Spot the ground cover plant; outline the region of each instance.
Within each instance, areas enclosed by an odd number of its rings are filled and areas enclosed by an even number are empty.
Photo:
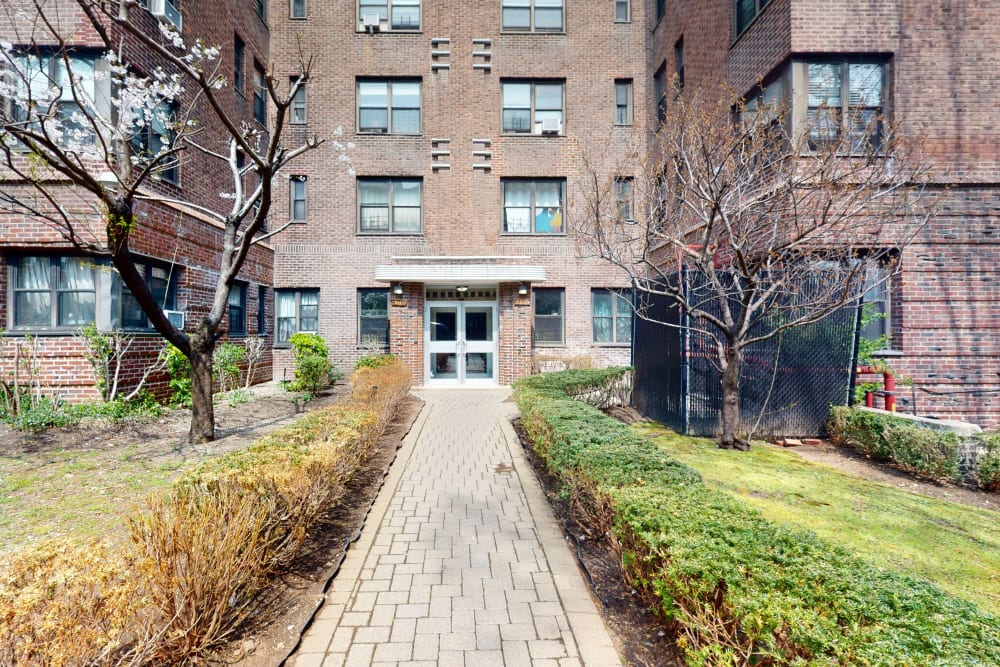
[[[753,449],[748,456],[735,460],[718,449],[710,439],[681,436],[659,425],[649,423],[634,425],[634,430],[650,438],[672,458],[696,469],[709,487],[727,492],[776,523],[810,531],[872,562],[933,581],[945,591],[971,601],[984,610],[1000,615],[1000,583],[995,576],[1000,570],[1000,512],[971,507],[915,494],[881,483],[866,480],[825,465],[807,461],[793,451],[763,446]]]
[[[345,484],[363,460],[409,390],[411,373],[401,362],[357,373],[346,401],[314,412],[247,447],[189,469],[167,492],[152,495],[129,517],[130,537],[126,545],[98,539],[79,547],[66,540],[51,540],[7,555],[0,567],[0,665],[181,664],[200,662],[254,613],[259,594],[272,576],[296,554],[320,508],[338,502]]]
[[[933,430],[901,418],[842,406],[833,408],[827,426],[833,440],[839,444],[846,445],[876,460],[888,462],[895,467],[930,479],[963,483],[970,479],[986,491],[1000,491],[1000,433],[984,433],[969,438],[977,451],[972,461],[970,474],[966,475],[960,466],[963,437],[951,432]]]
[[[621,549],[625,576],[677,631],[678,643],[690,665],[985,665],[1000,662],[1000,618],[946,593],[928,581],[879,567],[809,532],[780,526],[732,495],[708,487],[695,470],[671,458],[648,439],[569,395],[587,396],[588,388],[612,383],[622,370],[607,369],[532,376],[517,383],[515,394],[526,432],[549,469],[561,477],[580,517],[596,535],[604,533]]]

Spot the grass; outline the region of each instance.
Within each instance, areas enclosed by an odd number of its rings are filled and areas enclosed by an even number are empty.
[[[712,440],[680,436],[661,426],[647,423],[634,426],[637,431],[652,438],[672,457],[700,471],[707,485],[733,494],[776,522],[812,531],[823,538],[840,544],[872,563],[931,580],[950,593],[963,598],[996,615],[1000,611],[1000,512],[981,509],[907,492],[885,484],[865,480],[821,464],[806,461],[793,452],[760,445],[745,453],[718,449]]]
[[[135,501],[147,493],[166,488],[185,469],[194,463],[175,460],[159,464],[137,454],[137,449],[129,453],[111,456],[99,451],[53,451],[41,456],[36,454],[0,458],[0,551],[11,549],[44,537],[59,537],[82,543],[102,535],[123,530],[120,518],[131,510]]]

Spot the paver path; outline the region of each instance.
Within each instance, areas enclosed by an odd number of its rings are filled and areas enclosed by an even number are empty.
[[[507,388],[492,389],[418,390],[426,404],[404,444],[359,541],[351,549],[328,594],[327,601],[290,663],[294,667],[357,665],[573,666],[610,667],[621,664],[574,560],[523,454],[509,420],[516,412]]]

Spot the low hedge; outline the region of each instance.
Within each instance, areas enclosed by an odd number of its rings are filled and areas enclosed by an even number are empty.
[[[877,460],[888,462],[899,469],[939,481],[964,482],[966,477],[960,469],[962,437],[952,432],[933,430],[902,418],[841,406],[832,408],[827,428],[834,442],[846,445]],[[984,490],[1000,491],[1000,433],[984,433],[971,437],[978,452],[973,461],[970,477]]]
[[[568,394],[584,395],[588,377],[599,386],[626,369],[558,373],[526,378],[516,384],[515,396],[527,434],[546,465],[567,485],[575,508],[598,529],[604,528],[621,551],[625,577],[674,628],[689,665],[991,665],[1000,663],[1000,620],[961,600],[949,596],[927,582],[875,567],[809,533],[775,525],[728,494],[706,488],[697,472],[673,460],[651,442],[587,404],[572,400]]]
[[[107,541],[76,548],[53,541],[11,555],[0,569],[0,665],[188,664],[200,661],[235,632],[256,610],[255,603],[271,577],[295,556],[321,512],[341,500],[348,481],[368,455],[409,389],[411,373],[398,361],[362,374],[347,402],[311,413],[244,449],[213,459],[179,479],[168,495],[150,497],[130,520],[131,543],[116,549]]]

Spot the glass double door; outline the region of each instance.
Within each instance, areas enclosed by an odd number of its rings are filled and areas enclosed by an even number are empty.
[[[491,385],[497,383],[497,303],[485,302],[428,302],[425,307],[424,327],[426,380],[429,385],[440,384],[480,384]]]

